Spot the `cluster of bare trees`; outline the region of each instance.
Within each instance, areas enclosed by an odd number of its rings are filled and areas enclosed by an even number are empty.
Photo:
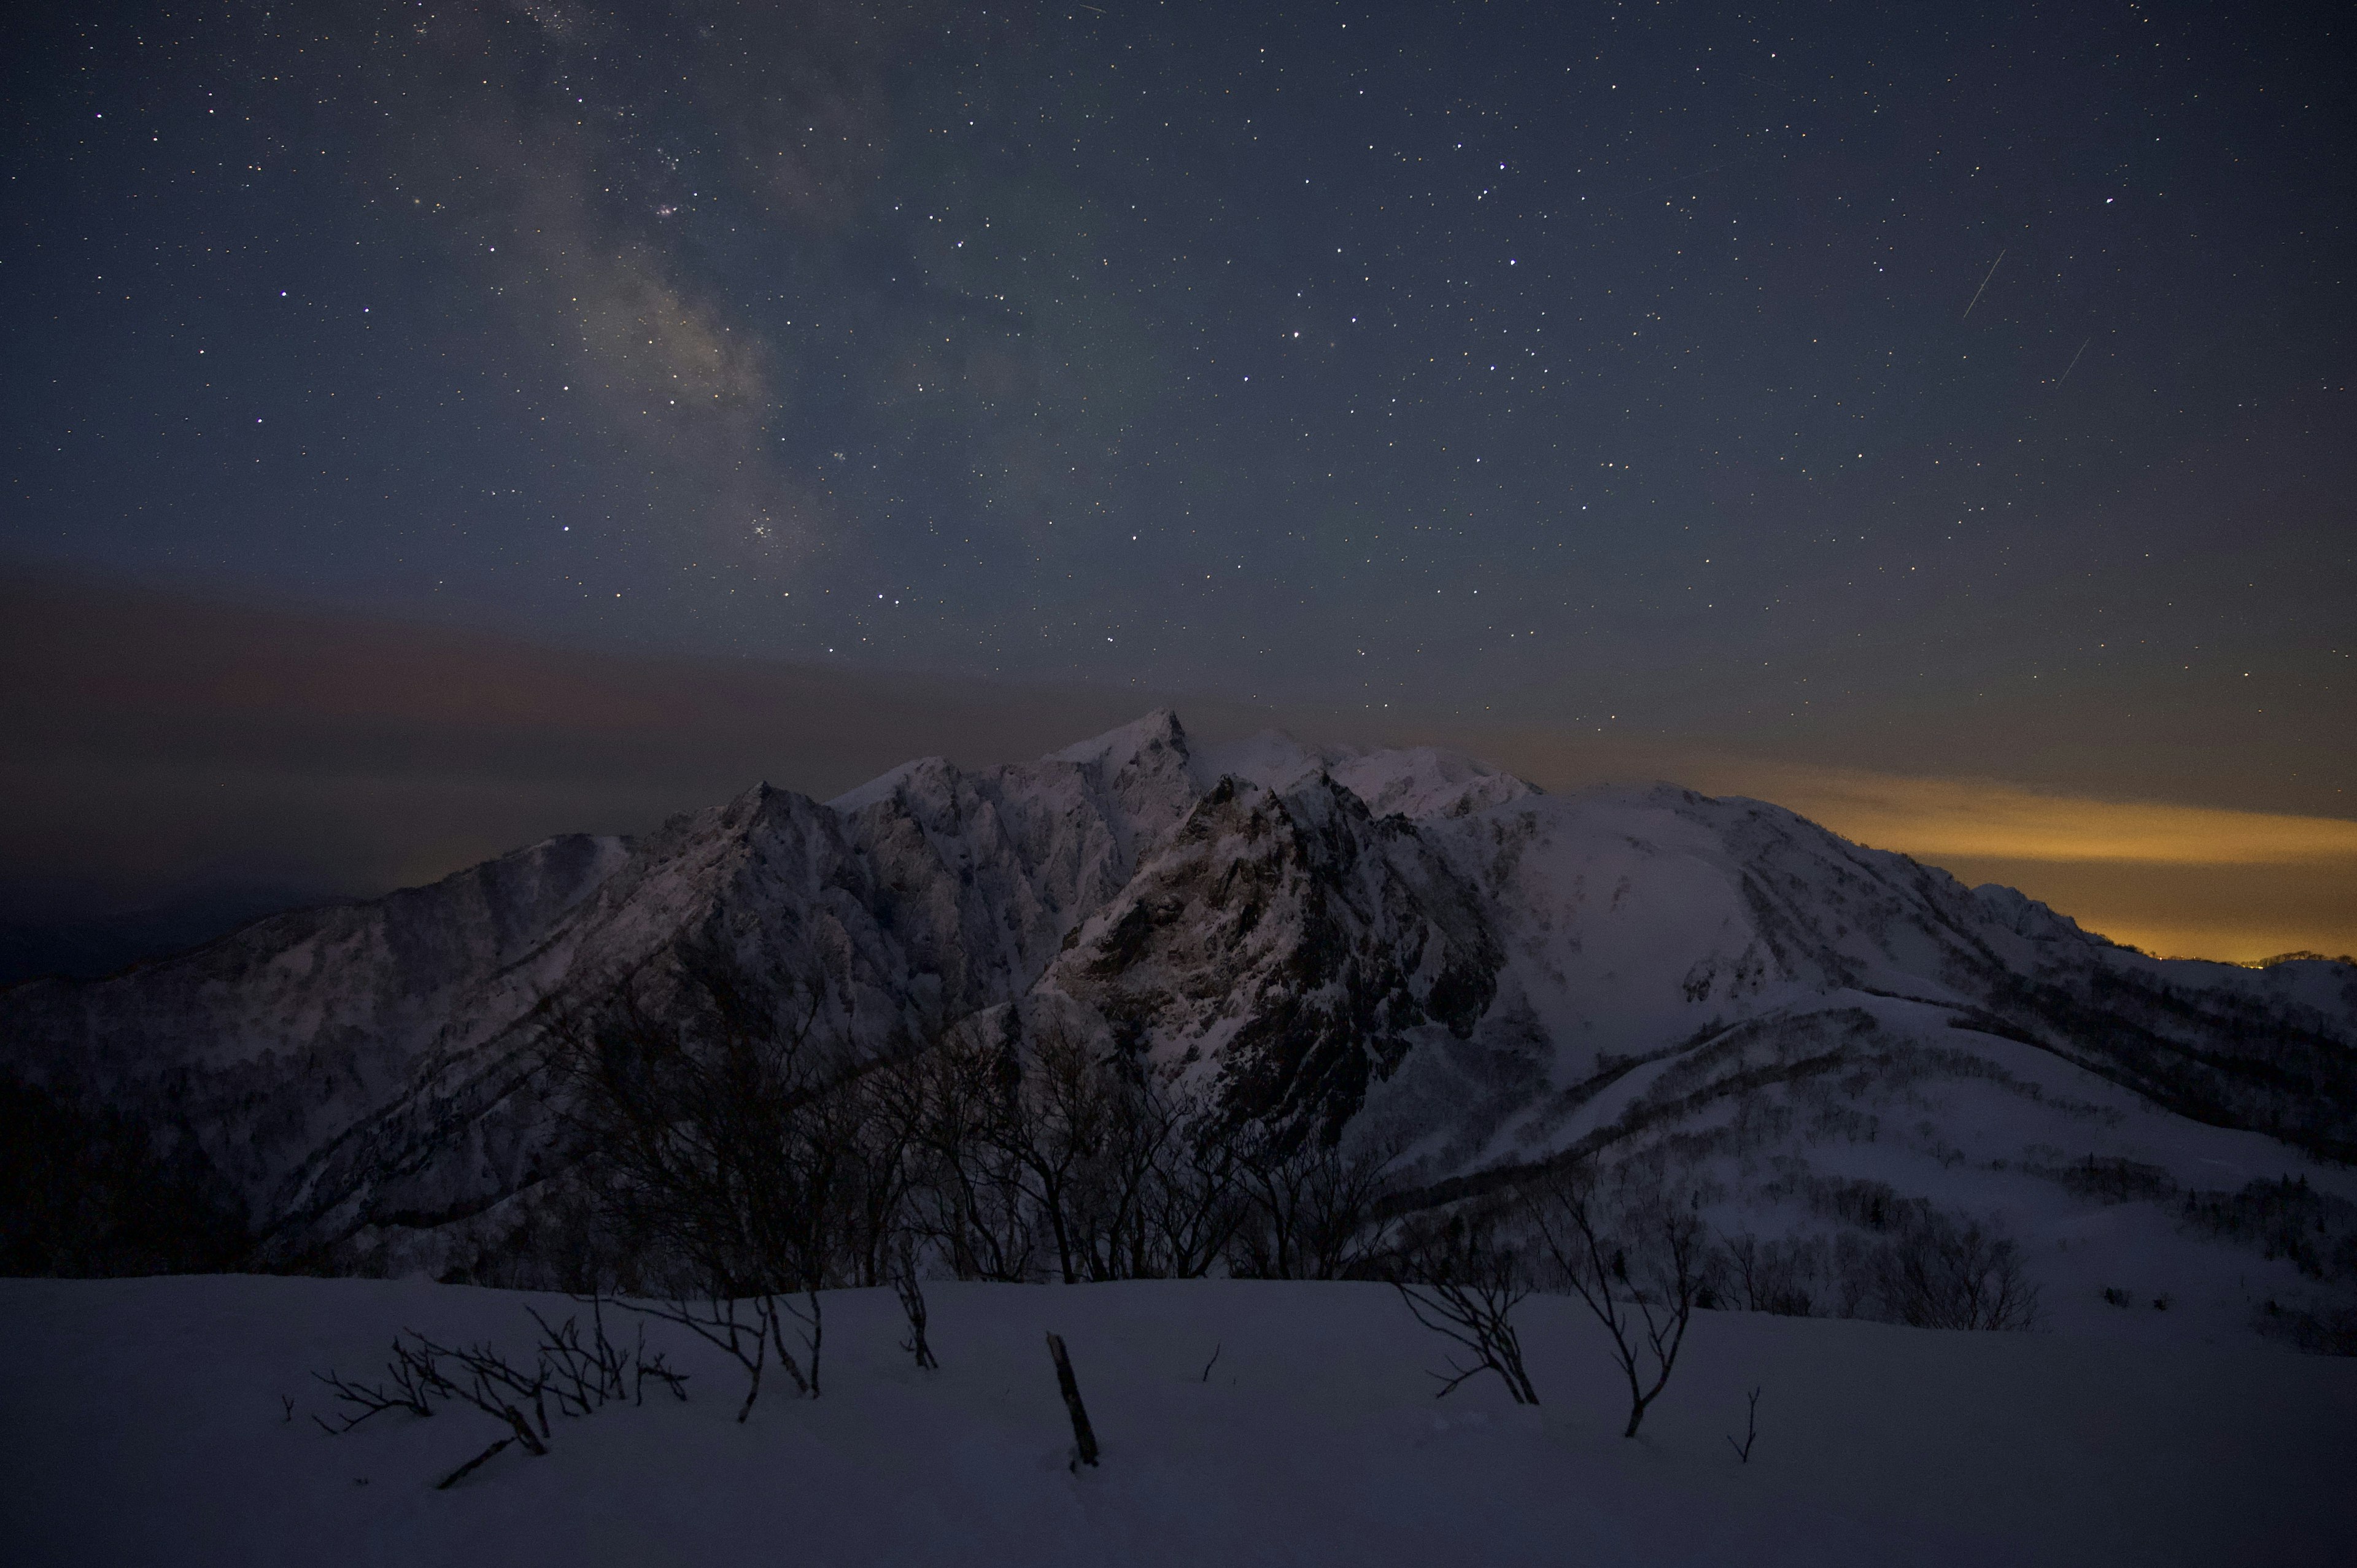
[[[1451,1216],[1395,1252],[1390,1276],[1416,1321],[1454,1345],[1446,1372],[1435,1371],[1442,1396],[1484,1370],[1499,1376],[1516,1403],[1539,1404],[1512,1314],[1521,1302],[1541,1287],[1566,1291],[1581,1300],[1610,1337],[1612,1356],[1627,1384],[1631,1406],[1623,1436],[1633,1436],[1674,1370],[1695,1307],[1711,1300],[1712,1243],[1694,1201],[1653,1195],[1636,1200],[1607,1197],[1592,1167],[1582,1165],[1539,1181],[1493,1205]]]
[[[1782,1311],[1809,1301],[1805,1261],[1743,1239],[1721,1247],[1706,1230],[1695,1195],[1604,1186],[1587,1164],[1453,1211],[1402,1219],[1387,1157],[1255,1126],[1238,1129],[1140,1062],[1044,1019],[998,1019],[860,1054],[823,1036],[816,992],[751,993],[728,965],[690,958],[663,975],[660,1007],[625,985],[596,1009],[547,1020],[545,1062],[579,1141],[587,1187],[635,1273],[612,1283],[655,1300],[642,1309],[688,1328],[734,1357],[747,1374],[746,1416],[772,1366],[803,1396],[821,1391],[822,1289],[892,1284],[909,1322],[906,1348],[920,1367],[933,1367],[921,1277],[930,1271],[972,1280],[1079,1282],[1198,1276],[1390,1279],[1419,1321],[1452,1343],[1440,1392],[1490,1371],[1523,1403],[1539,1402],[1512,1318],[1534,1289],[1576,1295],[1606,1331],[1631,1402],[1625,1434],[1633,1436],[1672,1376],[1695,1307],[1732,1283],[1740,1304]],[[1924,1205],[1883,1205],[1894,1218],[1868,1260],[1878,1299],[1900,1321],[1973,1327],[2018,1326],[2032,1307],[2012,1249],[1976,1227],[1950,1224]]]
[[[841,1285],[894,1285],[909,1317],[910,1355],[931,1367],[921,1274],[929,1269],[972,1280],[1077,1282],[1227,1274],[1271,1278],[1372,1277],[1392,1247],[1385,1159],[1261,1129],[1238,1132],[1145,1067],[1056,1026],[953,1031],[880,1055],[858,1055],[824,1037],[813,993],[756,993],[722,964],[692,961],[666,976],[660,1007],[626,985],[596,1008],[546,1019],[544,1057],[554,1103],[572,1125],[591,1197],[632,1272],[615,1283],[668,1304],[656,1310],[734,1356],[748,1375],[749,1412],[767,1369],[776,1367],[801,1395],[821,1391],[822,1289]]]
[[[2016,1242],[1987,1221],[1946,1214],[1921,1199],[1901,1199],[1885,1190],[1881,1200],[1857,1219],[1857,1230],[1832,1237],[1733,1238],[1721,1248],[1718,1283],[1738,1308],[1792,1316],[1862,1317],[1926,1327],[1971,1330],[2021,1330],[2040,1321],[2041,1301]]]
[[[1443,1395],[1485,1370],[1499,1377],[1517,1403],[1539,1403],[1513,1317],[1514,1309],[1534,1291],[1559,1292],[1577,1298],[1604,1330],[1630,1402],[1624,1436],[1634,1436],[1674,1370],[1696,1307],[1718,1305],[1804,1316],[1819,1310],[1830,1278],[1839,1313],[1931,1327],[1975,1330],[2022,1329],[2037,1322],[2038,1296],[2013,1242],[1982,1221],[1943,1214],[1922,1199],[1905,1199],[1877,1184],[1863,1235],[1763,1241],[1749,1235],[1717,1240],[1702,1218],[1698,1192],[1646,1186],[1625,1171],[1613,1182],[1584,1161],[1437,1219],[1427,1217],[1387,1259],[1387,1273],[1418,1321],[1451,1343],[1447,1369],[1434,1373]],[[1736,1452],[1747,1462],[1756,1430],[1756,1411]]]

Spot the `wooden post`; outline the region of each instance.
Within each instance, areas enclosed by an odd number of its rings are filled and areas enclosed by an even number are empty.
[[[1097,1466],[1099,1451],[1063,1341],[1056,1333],[1049,1332],[1045,1337],[1055,1366],[1060,1393],[1070,1413],[1075,1438],[1075,1459],[1072,1467],[1076,1470],[1079,1464]]]

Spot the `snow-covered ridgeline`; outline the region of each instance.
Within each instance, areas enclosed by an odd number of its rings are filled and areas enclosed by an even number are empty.
[[[1172,714],[1160,713],[1035,763],[978,770],[923,758],[824,804],[765,786],[636,841],[562,838],[372,904],[274,918],[195,952],[100,982],[38,982],[0,993],[0,1063],[33,1079],[188,1126],[285,1257],[325,1248],[350,1266],[457,1268],[511,1230],[549,1165],[545,1112],[522,1089],[538,1004],[585,1001],[694,943],[759,978],[818,985],[829,1028],[879,1050],[997,1009],[1015,1028],[1047,1013],[1217,1095],[1232,1113],[1405,1144],[1413,1179],[1458,1183],[1576,1150],[1681,1163],[1724,1191],[1724,1220],[1771,1231],[1810,1224],[1807,1195],[1829,1180],[1873,1180],[2007,1220],[2057,1254],[2119,1208],[2050,1173],[2086,1159],[2154,1168],[2171,1194],[2291,1174],[2355,1199],[2344,1168],[2313,1156],[2350,1150],[2357,971],[2306,961],[2263,971],[2151,959],[2112,946],[2008,888],[1966,889],[1941,872],[1849,843],[1772,805],[1659,787],[1554,796],[1450,753],[1315,749],[1276,734],[1199,751]],[[2298,1288],[2213,1247],[2193,1273],[2244,1281],[2215,1309],[2236,1321],[2261,1291]]]

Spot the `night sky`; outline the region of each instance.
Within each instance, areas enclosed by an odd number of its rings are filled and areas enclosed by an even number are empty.
[[[749,657],[863,671],[1072,683],[1730,748],[1800,760],[2324,818],[2357,817],[2357,403],[2352,403],[2352,55],[2332,8],[2091,5],[113,5],[11,23],[1,318],[7,357],[0,568],[503,633],[586,653]]]

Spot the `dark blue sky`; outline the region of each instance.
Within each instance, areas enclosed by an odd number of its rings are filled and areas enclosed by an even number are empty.
[[[490,627],[559,641],[1345,703],[1788,746],[2035,778],[2041,755],[2098,756],[2108,789],[2160,793],[2208,749],[2206,798],[2349,814],[2357,592],[2349,48],[2327,8],[1600,5],[608,6],[522,4],[117,7],[11,24],[5,271],[5,560],[281,603]]]

